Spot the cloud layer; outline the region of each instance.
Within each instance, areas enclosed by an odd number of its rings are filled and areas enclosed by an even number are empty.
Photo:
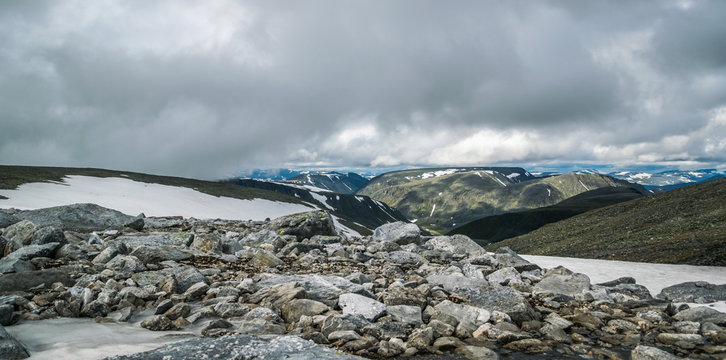
[[[0,7],[0,163],[104,167],[208,178],[224,177],[244,168],[287,165],[354,166],[428,165],[565,162],[631,163],[725,163],[726,155],[726,23],[721,18],[726,11],[724,1],[550,2],[439,1],[357,2],[322,1],[269,2],[213,1],[5,1]]]

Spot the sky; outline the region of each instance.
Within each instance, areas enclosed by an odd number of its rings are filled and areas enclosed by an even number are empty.
[[[0,164],[95,167],[204,178],[223,178],[244,169],[279,167],[371,167],[524,164],[662,164],[678,167],[706,167],[726,164],[726,1],[363,1],[262,1],[7,0],[0,3]]]

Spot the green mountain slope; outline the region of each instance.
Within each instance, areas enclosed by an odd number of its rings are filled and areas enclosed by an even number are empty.
[[[646,192],[641,186],[607,176],[596,174],[568,174],[544,178],[534,178],[521,168],[490,168],[486,170],[479,168],[446,173],[441,170],[438,176],[425,176],[432,171],[422,170],[409,170],[384,174],[371,180],[368,185],[357,192],[383,202],[399,210],[407,217],[421,226],[434,231],[445,232],[455,227],[487,216],[548,206],[584,192],[605,187],[630,187]]]
[[[636,189],[625,187],[604,187],[574,196],[554,205],[528,210],[489,216],[452,229],[448,234],[465,234],[481,245],[485,245],[528,233],[550,223],[554,223],[591,210],[614,204],[639,198],[645,196]]]
[[[491,249],[502,246],[508,246],[519,253],[633,261],[726,266],[726,177],[677,189],[651,196],[594,210],[559,222],[547,225],[530,233],[491,245]]]

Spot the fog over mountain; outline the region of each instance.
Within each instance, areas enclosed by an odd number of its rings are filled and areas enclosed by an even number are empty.
[[[483,1],[313,2],[219,1],[39,1],[0,2],[0,164],[89,166],[218,179],[245,168],[289,166],[350,166],[543,164],[552,162],[664,164],[705,167],[726,163],[726,21],[726,1],[689,1],[585,2],[575,1],[505,2]]]

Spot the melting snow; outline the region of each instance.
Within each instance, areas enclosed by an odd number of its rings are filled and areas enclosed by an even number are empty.
[[[330,206],[327,202],[328,198],[325,196],[315,192],[310,192],[314,199],[318,201],[329,210],[335,211],[335,209]]]
[[[304,205],[259,199],[243,200],[233,198],[212,196],[189,188],[139,182],[119,177],[105,178],[73,175],[64,177],[63,183],[31,183],[20,185],[16,190],[0,190],[0,194],[10,199],[0,200],[0,208],[14,208],[26,210],[79,203],[93,203],[132,215],[143,213],[148,216],[179,216],[212,219],[216,218],[245,220],[249,219],[262,220],[268,217],[274,218],[295,213],[311,211],[310,207]]]
[[[436,204],[434,204],[432,208],[431,212],[429,216],[431,217],[433,214],[436,208]]]

